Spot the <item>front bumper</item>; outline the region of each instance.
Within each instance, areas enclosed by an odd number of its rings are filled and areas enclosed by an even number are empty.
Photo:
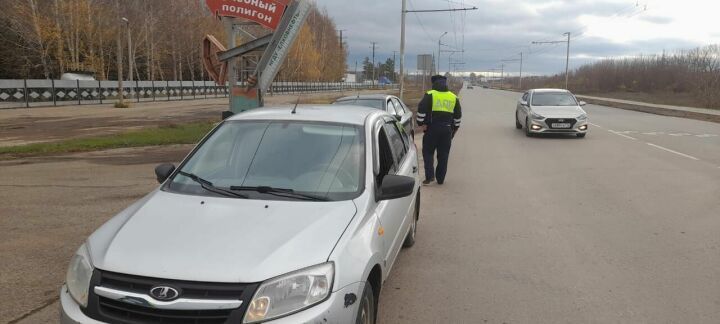
[[[528,128],[531,133],[538,134],[583,134],[589,132],[589,122],[586,120],[581,121],[577,121],[571,128],[563,129],[554,128],[550,127],[545,120],[530,120],[529,123]]]
[[[322,303],[310,308],[294,314],[275,320],[263,323],[279,324],[314,323],[322,324],[331,323],[347,323],[354,322],[357,311],[360,298],[364,288],[363,283],[356,283],[347,286],[331,294],[329,299]],[[82,311],[77,303],[72,299],[65,285],[61,288],[60,294],[61,306],[61,313],[60,324],[101,324],[103,323],[86,316]],[[345,294],[356,294],[356,303],[345,307]]]

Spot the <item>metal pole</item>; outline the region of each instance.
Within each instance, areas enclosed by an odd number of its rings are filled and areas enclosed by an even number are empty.
[[[519,80],[519,84],[518,89],[521,90],[522,90],[522,80],[523,62],[523,52],[521,52],[520,55],[520,65]]]
[[[444,36],[448,34],[448,32],[444,32],[440,37],[438,41],[438,48],[437,67],[437,74],[440,74],[440,69],[441,63],[440,58],[441,60],[441,51],[442,53],[441,46],[442,45],[441,41]]]
[[[82,97],[80,93],[80,85],[79,80],[80,79],[76,80],[76,93],[78,97],[78,105],[81,105],[81,101]]]
[[[153,97],[153,101],[156,101],[156,92],[154,80],[151,80],[152,93]]]
[[[101,105],[103,102],[103,97],[101,85],[101,81],[98,81],[98,97]],[[54,82],[53,80],[53,84],[54,85]],[[55,87],[53,86],[53,88]]]
[[[55,83],[54,79],[51,79],[52,99],[53,97],[53,106],[55,106],[57,105],[56,102]],[[98,82],[100,82],[99,80]],[[101,102],[102,104],[102,101]]]
[[[399,96],[401,100],[403,100],[404,90],[404,77],[405,47],[405,33],[407,8],[407,0],[402,0],[401,27],[400,55],[400,87]]]
[[[124,98],[123,94],[124,90],[123,81],[123,69],[122,46],[122,40],[121,33],[118,33],[117,44],[117,62],[118,84],[118,91],[119,99],[118,106],[124,106]]]
[[[567,37],[567,47],[566,66],[565,76],[566,78],[566,90],[570,90],[568,89],[569,79],[569,61],[570,45],[570,41],[571,33],[569,32],[566,33]]]
[[[29,99],[27,83],[27,79],[24,79],[24,93],[23,91],[26,107],[27,108],[29,108]]]
[[[128,48],[128,63],[129,71],[128,76],[129,80],[128,81],[132,82],[134,78],[133,77],[133,66],[134,60],[132,52],[132,44],[131,33],[129,25],[129,20],[123,18],[126,23],[127,32]]]
[[[374,87],[375,85],[376,74],[375,61],[375,56],[376,46],[376,42],[372,42],[372,79],[373,77],[372,83]]]

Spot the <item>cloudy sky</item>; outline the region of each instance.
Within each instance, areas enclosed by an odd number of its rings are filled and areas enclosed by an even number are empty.
[[[452,13],[409,13],[407,19],[407,34],[406,60],[410,71],[416,69],[416,55],[436,52],[438,39],[444,32],[448,32],[441,42],[459,49],[465,48],[464,54],[453,54],[452,61],[465,61],[463,71],[485,71],[500,67],[501,60],[519,59],[519,52],[524,52],[524,72],[532,74],[550,74],[565,70],[565,44],[549,45],[530,45],[534,41],[558,41],[566,39],[563,33],[571,31],[571,68],[602,58],[630,56],[676,51],[704,45],[720,43],[720,2],[712,0],[581,0],[559,1],[505,0],[408,0],[408,10],[461,8],[477,6],[480,10]],[[401,0],[315,0],[335,18],[339,29],[344,29],[344,35],[350,50],[349,66],[352,71],[355,61],[361,62],[364,57],[372,55],[371,42],[378,42],[377,61],[393,56],[393,51],[399,51]],[[440,70],[446,71],[449,63],[449,53],[442,53]],[[519,62],[506,62],[506,70],[517,73]]]

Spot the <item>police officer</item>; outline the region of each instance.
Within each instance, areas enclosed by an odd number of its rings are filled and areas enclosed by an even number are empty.
[[[417,116],[417,123],[425,132],[423,139],[423,154],[426,180],[422,183],[427,185],[436,180],[438,184],[442,185],[445,179],[452,140],[459,128],[462,115],[460,102],[457,96],[448,89],[447,77],[436,75],[431,78],[433,84],[431,91],[427,92],[419,104]],[[437,169],[434,168],[434,159],[437,150]]]

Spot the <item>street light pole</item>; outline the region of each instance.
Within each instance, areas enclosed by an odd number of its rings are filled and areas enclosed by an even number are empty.
[[[437,73],[440,74],[440,67],[441,63],[440,62],[441,52],[441,48],[442,44],[441,41],[444,36],[448,34],[448,32],[444,32],[439,38],[438,43],[438,47],[437,66]]]
[[[522,90],[522,80],[523,62],[523,52],[520,52],[520,66],[519,79],[519,83],[518,90]]]

